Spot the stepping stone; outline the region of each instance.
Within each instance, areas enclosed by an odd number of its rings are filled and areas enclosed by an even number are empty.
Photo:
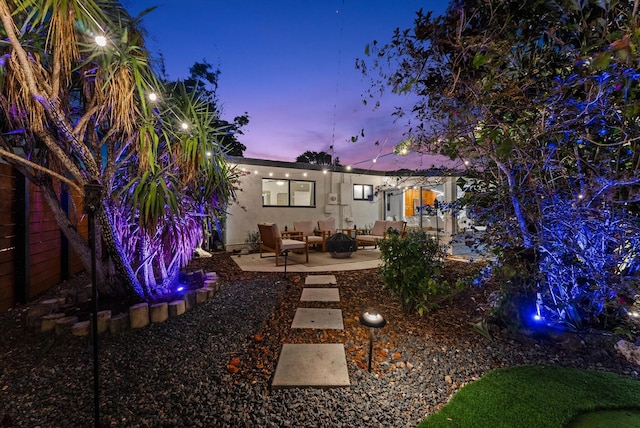
[[[305,279],[305,285],[336,285],[337,283],[335,275],[308,275]]]
[[[343,344],[284,344],[282,348],[272,383],[272,388],[299,387],[303,386],[318,387],[338,387],[350,385],[345,353]]]
[[[339,292],[339,288],[304,288],[301,297],[300,301],[306,301],[329,302],[340,302]]]
[[[342,311],[338,309],[310,308],[298,308],[294,316],[291,328],[298,329],[308,328],[315,329],[332,329],[343,330],[343,320]]]

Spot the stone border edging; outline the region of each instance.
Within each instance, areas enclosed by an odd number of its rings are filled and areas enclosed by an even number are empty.
[[[161,323],[172,317],[181,316],[196,306],[214,298],[219,290],[218,278],[216,272],[204,272],[200,270],[187,274],[187,281],[191,284],[205,284],[201,288],[186,290],[182,298],[170,301],[150,303],[141,303],[130,306],[128,312],[112,315],[112,310],[105,310],[98,312],[98,335],[105,334],[108,330],[112,335],[132,329],[144,328],[152,324]],[[79,337],[90,336],[92,332],[91,325],[91,319],[86,321],[78,321],[78,316],[70,315],[58,311],[68,309],[79,303],[85,303],[90,295],[90,285],[82,287],[78,290],[62,290],[61,297],[40,301],[26,310],[26,327],[42,333],[54,333],[58,335],[69,334]]]

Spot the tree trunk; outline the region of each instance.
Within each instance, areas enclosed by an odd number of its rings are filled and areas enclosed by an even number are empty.
[[[137,279],[135,274],[128,261],[114,231],[114,227],[110,220],[109,207],[104,203],[102,208],[97,214],[98,219],[102,235],[104,246],[111,258],[118,275],[118,279],[122,281],[121,285],[125,292],[132,297],[136,296],[142,300],[149,296],[149,290],[144,288]]]

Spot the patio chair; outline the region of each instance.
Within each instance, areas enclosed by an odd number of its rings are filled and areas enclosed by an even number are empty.
[[[306,264],[309,260],[308,255],[308,245],[306,241],[300,240],[283,238],[280,233],[278,226],[274,223],[269,224],[265,223],[258,224],[260,236],[260,257],[263,258],[263,252],[275,252],[276,266],[280,266],[278,257],[283,254],[285,258],[285,273],[286,269],[287,259],[289,251],[294,250],[303,250],[306,258]]]
[[[318,220],[318,230],[323,239],[323,247],[324,247],[323,251],[326,251],[326,240],[330,237],[336,234],[337,230],[336,231],[335,219],[331,218],[326,220]]]
[[[294,221],[293,224],[294,232],[301,232],[303,239],[307,242],[308,246],[319,246],[322,252],[326,251],[326,245],[324,236],[320,235],[321,236],[316,235],[312,221],[308,220],[309,221]]]
[[[378,241],[385,240],[387,236],[387,232],[389,228],[398,231],[401,237],[406,236],[406,221],[394,221],[376,220],[370,234],[366,235],[356,235],[356,245],[364,247],[368,245],[372,245],[377,248]]]

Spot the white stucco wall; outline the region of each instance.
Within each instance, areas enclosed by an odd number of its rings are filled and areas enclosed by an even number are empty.
[[[240,179],[238,197],[238,202],[229,207],[224,234],[224,241],[227,251],[244,247],[248,231],[257,231],[257,224],[261,222],[277,223],[282,231],[286,226],[291,229],[295,220],[311,220],[315,225],[318,220],[334,218],[338,228],[351,228],[355,225],[362,227],[373,223],[383,215],[383,200],[381,192],[370,201],[353,200],[353,184],[371,184],[375,188],[382,185],[384,173],[377,175],[330,171],[324,172],[311,164],[307,170],[299,164],[279,162],[267,162],[257,165],[253,159],[250,163],[242,163],[241,158],[236,158],[238,167],[245,170],[246,175]],[[315,207],[262,207],[262,178],[314,181],[316,202]],[[339,204],[328,204],[329,193],[338,193]]]
[[[340,166],[337,171],[323,171],[319,166],[296,163],[240,158],[234,158],[237,166],[245,172],[239,183],[238,202],[230,205],[224,231],[224,242],[226,249],[230,251],[244,247],[248,232],[257,230],[257,224],[262,222],[277,223],[281,230],[288,228],[293,230],[293,222],[299,220],[311,220],[315,226],[318,220],[334,218],[338,228],[364,228],[392,214],[399,220],[405,220],[413,226],[417,225],[415,218],[405,217],[405,202],[404,193],[410,188],[431,188],[439,192],[438,199],[443,202],[452,202],[457,198],[456,177],[390,176],[384,172],[356,170],[347,172]],[[315,183],[315,193],[316,205],[312,207],[280,206],[263,206],[262,193],[262,178],[311,181]],[[442,212],[438,227],[441,235],[447,242],[456,231],[450,212]],[[356,184],[373,185],[374,194],[371,200],[353,200],[353,188]],[[329,204],[327,196],[332,193],[338,195],[338,204]],[[390,212],[385,205],[385,194],[390,195]],[[434,225],[430,224],[422,224],[427,228]]]

